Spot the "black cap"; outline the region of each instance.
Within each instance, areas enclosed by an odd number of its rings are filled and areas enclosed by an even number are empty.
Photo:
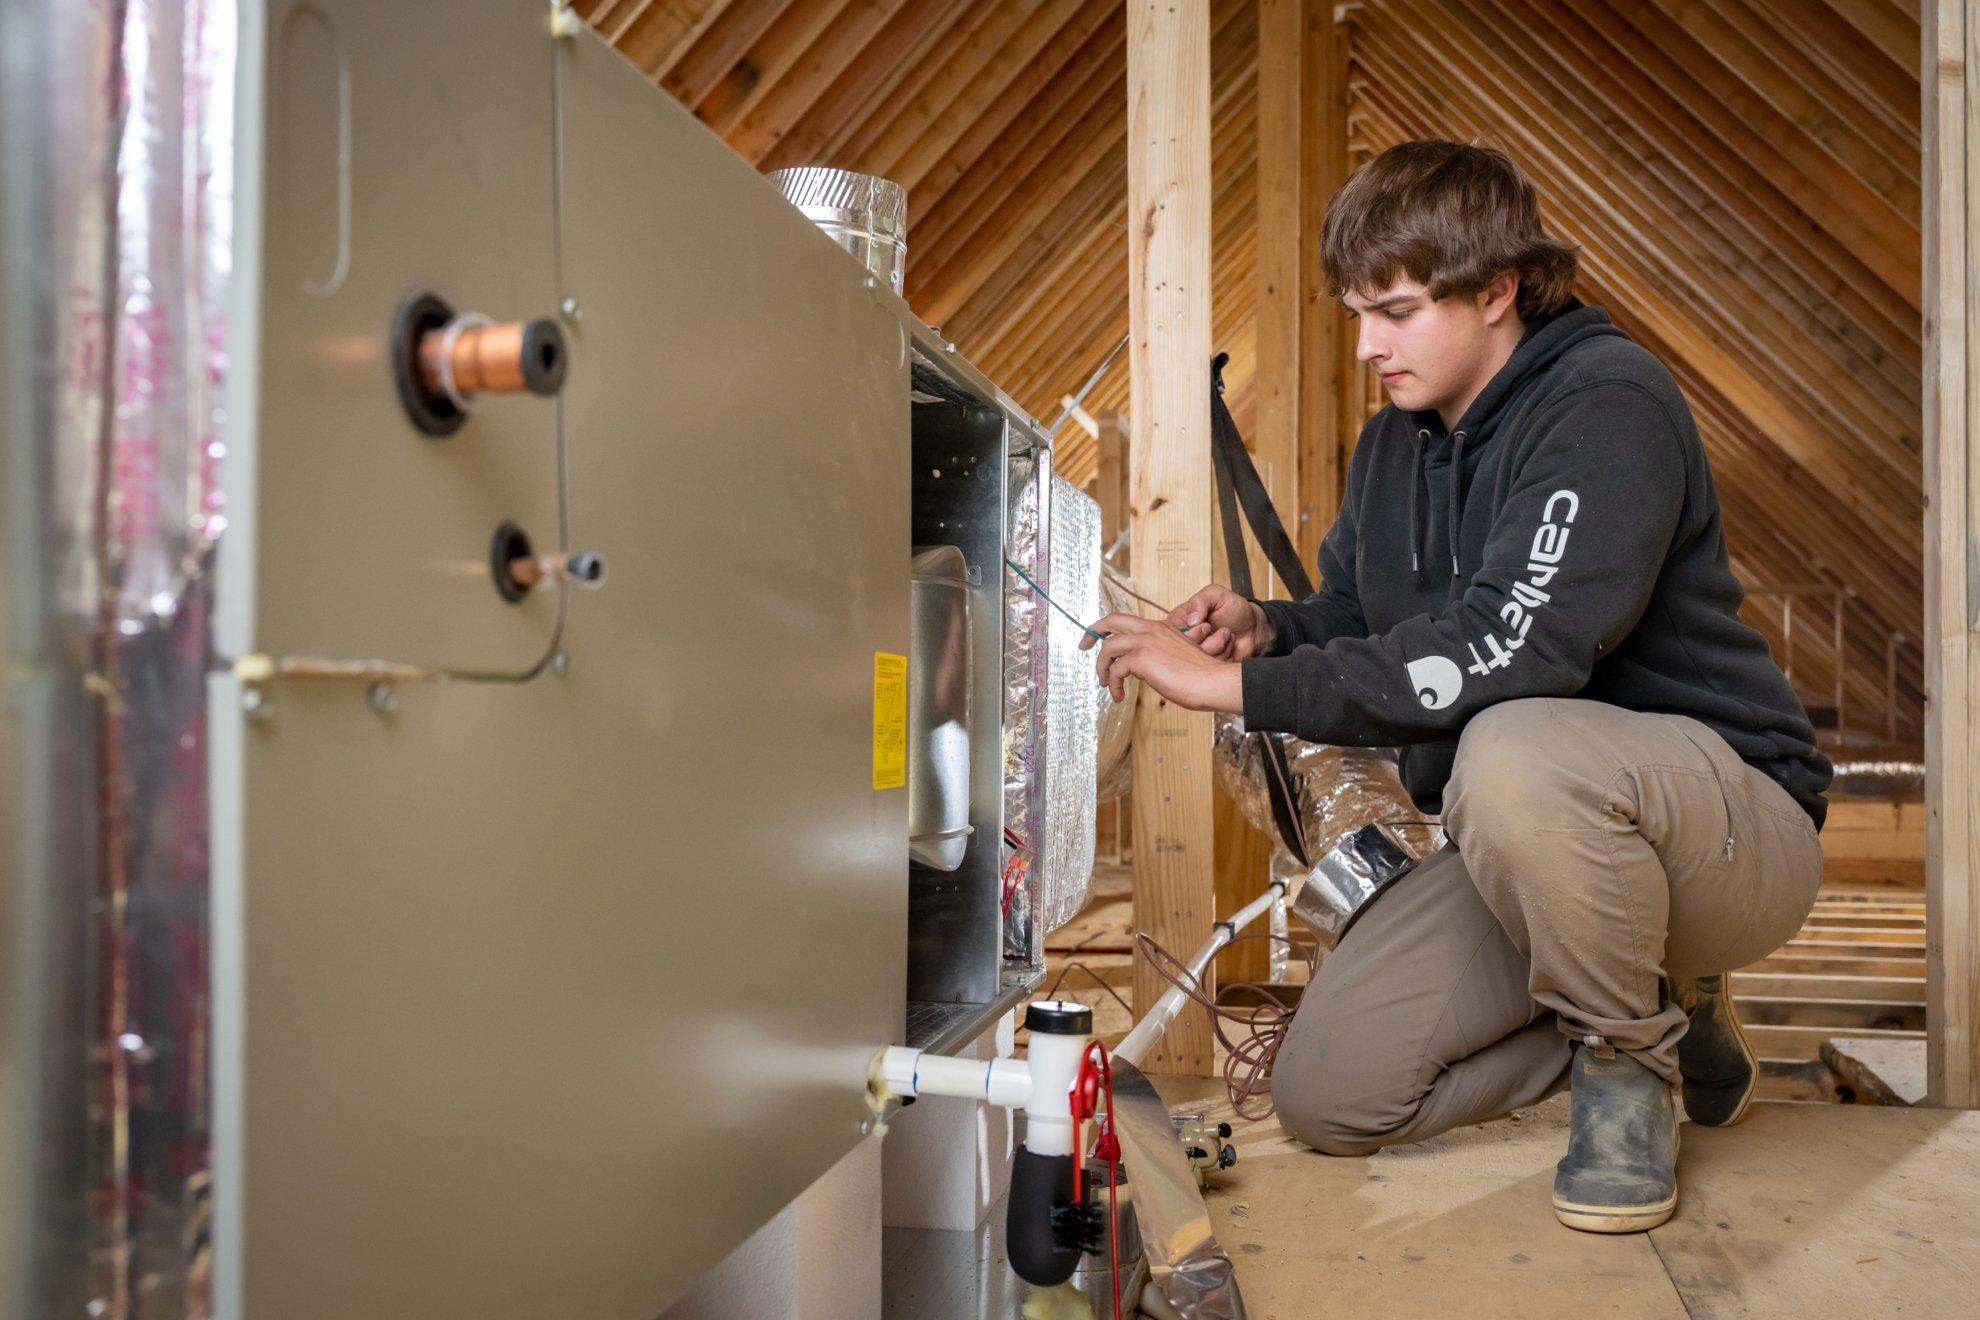
[[[521,350],[521,366],[526,388],[538,395],[553,395],[561,389],[566,376],[568,352],[564,336],[558,324],[548,317],[539,317],[526,323],[523,332]]]
[[[1027,1005],[1025,1027],[1035,1033],[1053,1035],[1090,1035],[1092,1031],[1092,1010],[1085,1005],[1072,1001],[1036,1000]]]

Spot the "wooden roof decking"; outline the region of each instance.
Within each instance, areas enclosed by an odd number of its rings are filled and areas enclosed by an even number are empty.
[[[1917,0],[1354,0],[1318,8],[1346,26],[1350,162],[1411,137],[1485,138],[1507,148],[1537,180],[1549,224],[1582,247],[1581,296],[1602,305],[1671,367],[1690,400],[1715,467],[1736,569],[1749,587],[1837,587],[1848,592],[1845,677],[1852,726],[1884,728],[1887,644],[1896,633],[1899,729],[1915,736],[1921,711],[1922,545],[1919,37]],[[910,192],[907,297],[1026,408],[1048,419],[1125,336],[1127,324],[1125,17],[1121,0],[578,0],[585,18],[758,168],[824,163],[888,176]],[[1241,427],[1250,429],[1257,252],[1257,14],[1254,0],[1213,0],[1214,342],[1232,354],[1229,396]],[[1796,678],[1806,691],[1828,694],[1835,670],[1824,606],[1810,600],[1796,619]],[[1088,409],[1126,408],[1126,355],[1089,398]],[[1064,443],[1060,469],[1077,481],[1094,473],[1093,447],[1077,434]],[[1748,614],[1780,648],[1779,602],[1755,601]]]

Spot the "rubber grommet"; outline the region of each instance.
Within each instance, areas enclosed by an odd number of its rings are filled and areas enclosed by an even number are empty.
[[[522,369],[526,387],[533,393],[542,396],[554,395],[560,391],[567,373],[568,351],[563,331],[556,321],[548,317],[539,317],[525,323],[522,339]]]
[[[394,315],[391,336],[391,353],[395,384],[403,407],[416,428],[430,437],[446,437],[460,429],[467,415],[442,393],[426,388],[419,367],[420,346],[426,334],[444,327],[454,318],[451,307],[432,293],[420,293],[405,300]]]
[[[529,588],[514,577],[511,565],[514,560],[531,558],[534,554],[532,543],[526,533],[515,523],[506,520],[498,526],[491,542],[490,553],[491,576],[497,590],[504,601],[513,604],[519,603],[529,594]]]

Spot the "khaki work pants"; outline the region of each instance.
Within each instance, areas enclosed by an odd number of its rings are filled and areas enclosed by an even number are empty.
[[[1479,714],[1464,728],[1443,820],[1454,843],[1381,894],[1324,962],[1305,993],[1275,1064],[1272,1091],[1287,1133],[1325,1153],[1355,1155],[1499,1116],[1565,1087],[1571,1039],[1600,1035],[1674,1083],[1686,1014],[1672,1003],[1665,978],[1723,973],[1763,958],[1792,936],[1814,904],[1822,860],[1813,822],[1788,794],[1698,721],[1579,700],[1546,698],[1505,702]]]

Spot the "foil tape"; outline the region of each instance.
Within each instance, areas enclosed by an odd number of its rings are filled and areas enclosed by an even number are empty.
[[[1100,518],[1098,503],[1059,477],[1049,477],[1049,592],[1070,617],[1048,608],[1044,744],[1045,749],[1044,836],[1040,861],[1040,917],[1046,933],[1066,923],[1084,907],[1088,897],[1094,857],[1097,754],[1102,701],[1112,702],[1095,679],[1096,652],[1079,649],[1088,623],[1102,616]]]
[[[1415,860],[1379,825],[1370,823],[1348,833],[1318,858],[1291,900],[1291,908],[1323,949],[1331,950],[1377,894],[1416,865]]]
[[[1230,1259],[1216,1240],[1198,1183],[1167,1110],[1150,1082],[1134,1065],[1113,1061],[1113,1127],[1121,1145],[1123,1163],[1133,1184],[1136,1215],[1149,1272],[1140,1305],[1143,1314],[1172,1314],[1196,1320],[1243,1320],[1247,1313]]]
[[[1442,848],[1447,841],[1439,822],[1416,809],[1401,783],[1392,752],[1387,749],[1333,746],[1287,737],[1282,741],[1298,798],[1300,818],[1313,867],[1302,866],[1282,844],[1272,815],[1262,740],[1248,736],[1242,717],[1220,713],[1213,722],[1213,766],[1219,787],[1238,804],[1246,818],[1273,841],[1272,876],[1287,881],[1298,911],[1298,892],[1306,883],[1320,882],[1312,901],[1318,903],[1324,893],[1343,903],[1355,887],[1333,873],[1364,865],[1356,856],[1337,854],[1336,849],[1363,827],[1376,826],[1406,858],[1417,862]],[[1286,971],[1286,947],[1275,940],[1272,975],[1281,978]],[[1283,901],[1269,913],[1274,934],[1287,931]],[[1324,950],[1332,947],[1325,923],[1315,932]],[[1345,912],[1332,924],[1336,940],[1351,912]]]

